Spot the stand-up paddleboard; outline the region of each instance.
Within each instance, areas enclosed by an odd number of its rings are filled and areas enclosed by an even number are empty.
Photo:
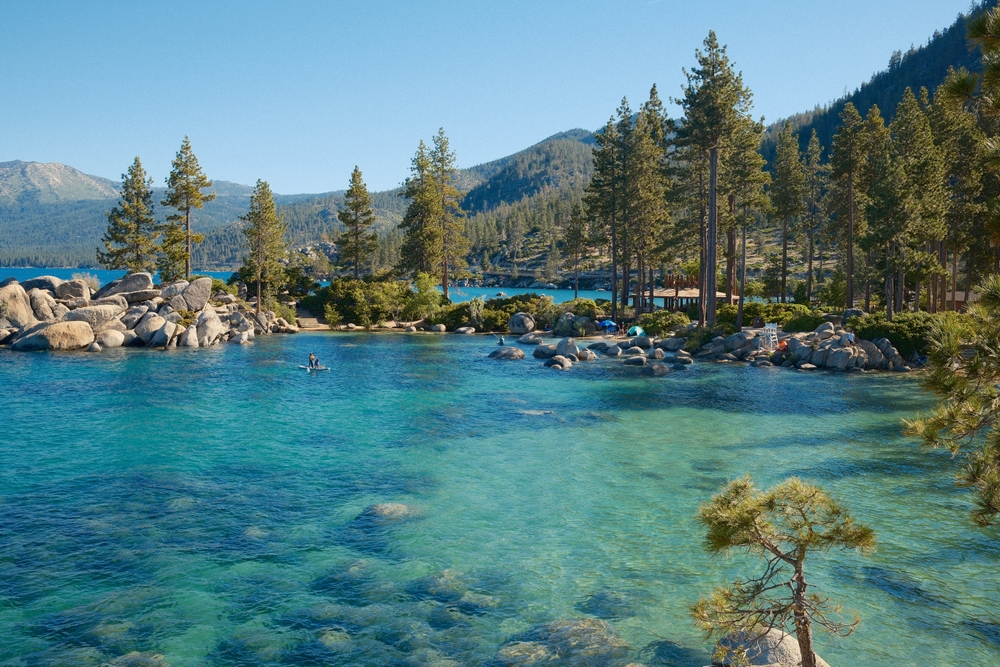
[[[304,369],[310,372],[326,371],[330,371],[331,369],[327,367],[323,366],[313,368],[303,365],[299,365],[299,369]]]

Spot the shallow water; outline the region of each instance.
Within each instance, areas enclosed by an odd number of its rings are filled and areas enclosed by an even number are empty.
[[[899,419],[931,404],[911,377],[819,374],[708,365],[654,380],[610,360],[577,365],[567,374],[543,369],[538,361],[496,362],[486,359],[492,337],[304,334],[263,339],[253,346],[180,351],[112,350],[98,355],[0,352],[4,413],[0,442],[0,665],[96,665],[134,650],[161,653],[170,665],[482,665],[507,638],[543,621],[590,616],[606,619],[633,649],[627,661],[682,667],[707,664],[710,649],[686,612],[700,594],[756,566],[742,557],[712,558],[703,553],[693,513],[724,481],[747,472],[766,485],[796,474],[824,484],[877,530],[881,545],[874,557],[835,553],[812,563],[814,584],[863,617],[856,635],[842,641],[819,636],[820,653],[833,665],[988,665],[1000,655],[997,536],[970,527],[967,497],[953,487],[948,456],[924,452],[900,434]],[[380,502],[405,502],[421,514],[411,521],[387,523],[356,518],[367,505]],[[297,367],[312,350],[335,371],[309,375]]]

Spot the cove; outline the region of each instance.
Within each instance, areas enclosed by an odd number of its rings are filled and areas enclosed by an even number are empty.
[[[168,665],[488,665],[504,641],[542,622],[585,617],[603,619],[632,648],[617,664],[708,665],[711,647],[691,623],[687,609],[699,596],[753,567],[742,558],[714,559],[704,553],[694,511],[727,480],[748,472],[763,486],[795,474],[820,483],[877,530],[880,550],[869,559],[839,552],[812,563],[814,584],[863,618],[856,635],[841,641],[818,635],[818,652],[833,665],[991,664],[1000,650],[997,535],[975,530],[967,520],[968,498],[952,484],[953,465],[947,454],[922,451],[900,432],[899,420],[933,404],[913,376],[854,375],[703,364],[657,379],[603,359],[554,373],[535,361],[499,362],[487,359],[493,337],[320,333],[260,338],[255,344],[193,351],[109,350],[101,354],[0,352],[0,380],[5,402],[0,443],[0,665],[98,665],[135,651],[161,655]],[[419,511],[411,521],[378,524],[357,519],[369,504],[401,502]],[[333,372],[309,375],[298,368],[312,350]]]

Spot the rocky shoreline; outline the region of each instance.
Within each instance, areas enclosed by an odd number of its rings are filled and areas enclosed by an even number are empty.
[[[22,282],[11,279],[0,282],[0,345],[15,351],[61,350],[86,350],[94,352],[116,347],[185,348],[209,347],[224,342],[247,345],[257,336],[275,333],[298,333],[298,328],[269,311],[254,313],[248,303],[224,291],[212,292],[212,279],[205,277],[156,287],[150,273],[132,273],[93,292],[86,281],[78,279],[66,281],[50,276],[41,276]]]

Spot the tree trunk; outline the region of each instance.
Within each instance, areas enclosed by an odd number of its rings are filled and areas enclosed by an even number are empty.
[[[854,255],[853,251],[854,235],[854,175],[852,171],[848,176],[848,224],[847,247],[847,273],[846,294],[847,308],[853,308],[854,304]]]
[[[190,281],[191,271],[191,254],[192,250],[191,233],[191,219],[190,206],[188,206],[186,212],[186,260],[185,279]]]
[[[655,312],[656,307],[655,304],[655,267],[651,265],[649,272],[649,312]]]
[[[709,326],[715,327],[717,305],[716,301],[717,287],[717,245],[718,237],[717,233],[718,223],[717,191],[718,181],[718,146],[713,146],[710,151],[710,165],[708,203],[708,222],[707,226],[708,248],[707,286],[706,323]]]
[[[811,226],[808,232],[808,246],[807,269],[807,283],[806,287],[807,297],[807,301],[811,302],[813,283],[813,265],[814,243],[814,232]]]
[[[577,254],[574,263],[574,300],[578,299],[579,285],[579,254]]]
[[[613,321],[617,321],[617,293],[618,280],[617,257],[617,248],[616,217],[613,211],[611,221],[611,252],[612,268],[611,291],[611,317]]]
[[[743,324],[744,302],[744,294],[746,278],[746,227],[745,224],[742,228],[740,270],[740,277],[738,307],[736,326],[737,332],[741,331]]]
[[[965,303],[968,304],[971,292],[972,278],[972,274],[974,262],[974,250],[975,246],[972,246],[966,256],[966,269],[965,292]]]
[[[806,590],[808,586],[804,579],[801,569],[797,567],[797,571],[793,580],[794,584],[793,591],[793,602],[794,608],[793,612],[797,641],[800,649],[802,661],[801,667],[816,667],[816,658],[813,646],[810,621],[805,610],[807,601]]]
[[[699,279],[699,327],[705,327],[707,319],[706,293],[708,254],[708,244],[704,179],[703,171],[699,170],[700,227],[700,256]]]
[[[257,314],[260,314],[261,310],[261,301],[262,297],[261,282],[261,278],[258,273],[257,280],[257,300],[255,309]]]
[[[787,259],[788,237],[788,218],[786,217],[783,221],[782,236],[782,260],[781,283],[781,291],[780,300],[783,304],[787,302],[787,288],[786,284],[787,276]]]
[[[735,289],[737,265],[736,236],[736,229],[734,227],[727,230],[727,268],[726,303],[731,305]]]
[[[892,251],[891,246],[886,248],[885,271],[885,282],[884,289],[886,306],[887,318],[890,323],[893,319],[894,290],[893,283],[893,274],[891,266],[891,261]]]
[[[871,277],[872,253],[870,249],[869,249],[865,256],[865,267],[866,271],[865,290],[865,312],[871,312]]]
[[[898,270],[898,274],[895,287],[895,309],[897,313],[902,312],[904,308],[905,273],[903,264],[905,259],[904,254],[904,249],[900,247],[896,249],[899,265]]]
[[[957,281],[958,259],[958,251],[952,251],[952,264],[951,287],[951,310],[956,312]]]
[[[825,256],[825,251],[822,243],[818,244],[819,253],[819,266],[817,280],[817,284],[823,284],[825,280],[824,260]]]

